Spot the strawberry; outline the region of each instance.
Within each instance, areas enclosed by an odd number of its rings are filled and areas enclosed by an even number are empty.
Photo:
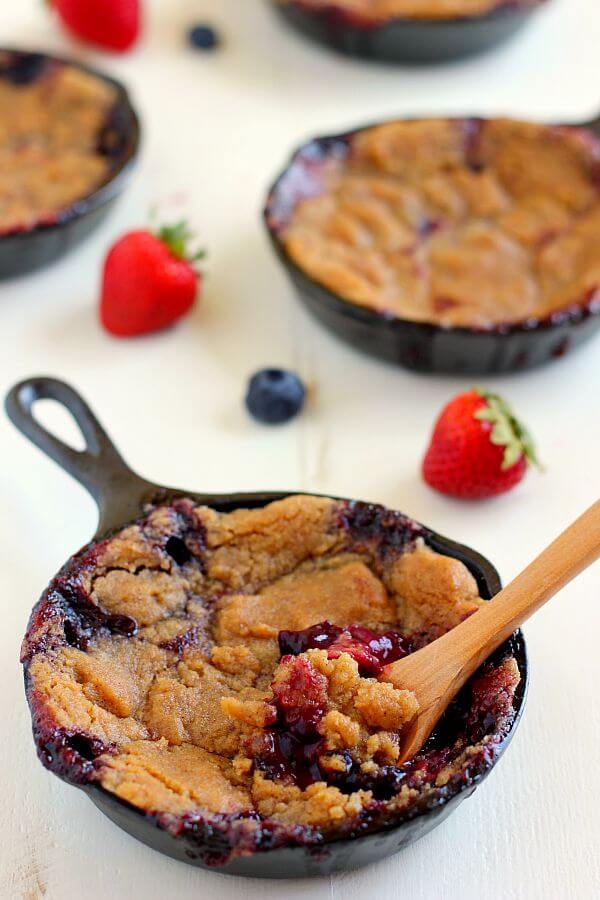
[[[428,485],[445,494],[466,499],[478,499],[497,495],[509,490],[522,480],[529,465],[537,463],[533,442],[527,431],[514,416],[512,410],[499,395],[479,390],[473,390],[456,397],[444,408],[435,426],[430,445],[423,463],[423,476]]]
[[[74,36],[83,41],[112,51],[123,52],[129,50],[138,39],[141,29],[141,13],[140,0],[49,0],[50,5],[57,13],[66,29]]]
[[[188,255],[187,244],[191,236],[186,224],[182,222],[176,225],[163,227],[155,234],[147,230],[132,231],[121,238],[108,253],[104,266],[100,308],[101,321],[106,330],[117,336],[133,336],[157,331],[167,328],[187,313],[194,306],[200,276],[192,264],[204,254]]]

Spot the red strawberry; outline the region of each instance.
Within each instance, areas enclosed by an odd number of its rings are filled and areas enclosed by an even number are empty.
[[[101,322],[110,333],[120,336],[133,336],[157,331],[167,328],[188,312],[194,304],[198,290],[199,276],[192,263],[204,254],[198,253],[190,257],[187,251],[187,242],[191,236],[185,223],[161,228],[156,235],[146,230],[133,231],[121,238],[108,253],[104,267],[100,312]]]
[[[49,0],[51,6],[57,13],[67,30],[78,39],[114,51],[123,52],[131,48],[137,40],[141,30],[141,15],[140,0]]]
[[[435,426],[430,445],[423,463],[423,476],[430,486],[445,494],[467,499],[478,499],[492,496],[508,491],[522,480],[529,465],[537,463],[533,442],[527,431],[514,416],[511,409],[499,395],[478,390],[473,390],[456,397],[445,407]]]

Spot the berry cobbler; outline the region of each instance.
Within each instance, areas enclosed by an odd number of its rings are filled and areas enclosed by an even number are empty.
[[[540,5],[545,0],[277,0],[283,5],[294,5],[304,9],[319,12],[330,12],[345,15],[358,22],[381,24],[395,19],[439,20],[482,16],[506,8],[522,7],[527,8]]]
[[[2,50],[0,57],[0,233],[32,229],[36,225],[53,223],[76,202],[88,196],[107,179],[111,171],[110,116],[117,100],[117,91],[110,83],[77,67],[36,54],[17,54]]]
[[[267,212],[268,222],[287,258],[305,274],[341,299],[389,317],[450,327],[490,328],[550,318],[576,306],[589,305],[600,292],[600,140],[586,129],[540,125],[512,120],[434,119],[392,122],[336,138],[317,140],[300,151],[272,194]]]
[[[459,696],[422,752],[406,764],[399,766],[399,736],[418,711],[416,696],[381,679],[385,666],[430,642],[478,610],[482,602],[475,579],[463,563],[429,547],[430,532],[402,515],[377,506],[305,496],[293,496],[257,509],[220,513],[187,500],[149,508],[145,518],[73,556],[34,608],[22,653],[36,745],[43,764],[71,784],[96,785],[176,836],[184,836],[207,863],[222,863],[236,856],[287,846],[318,847],[330,840],[353,837],[407,819],[446,801],[491,769],[515,717],[514,697],[522,674],[509,649],[493,658]]]

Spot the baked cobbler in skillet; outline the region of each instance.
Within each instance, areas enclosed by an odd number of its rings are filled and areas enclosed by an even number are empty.
[[[395,19],[440,20],[482,16],[505,8],[524,7],[534,7],[541,4],[545,0],[277,0],[283,5],[296,5],[306,10],[323,11],[339,11],[358,18],[379,23]]]
[[[288,177],[291,207],[272,225],[288,258],[313,280],[349,302],[391,317],[452,327],[487,328],[549,318],[574,306],[588,304],[600,289],[600,141],[585,129],[538,125],[509,119],[398,121],[315,143],[315,150],[298,155]]]
[[[399,735],[418,709],[415,696],[378,679],[384,666],[438,637],[477,610],[482,603],[476,581],[463,563],[428,547],[429,532],[406,517],[380,507],[298,495],[257,509],[222,514],[185,500],[149,509],[145,518],[74,556],[44,594],[32,615],[22,654],[36,743],[43,764],[75,785],[93,783],[173,832],[194,837],[201,853],[207,833],[212,836],[205,860],[219,863],[233,856],[282,846],[315,845],[396,823],[448,798],[492,767],[515,716],[513,700],[521,675],[511,653],[495,657],[455,702],[423,751],[409,763],[397,767]]]
[[[111,153],[109,124],[111,112],[117,100],[117,91],[110,83],[77,67],[37,54],[14,54],[8,51],[0,51],[0,234],[29,229],[59,220],[62,213],[89,195],[106,181],[111,171]]]

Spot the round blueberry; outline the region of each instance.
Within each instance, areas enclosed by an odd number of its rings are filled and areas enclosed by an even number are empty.
[[[260,422],[267,424],[280,424],[288,421],[297,415],[301,410],[304,404],[306,396],[306,390],[302,381],[295,373],[285,370],[271,368],[257,372],[250,380],[246,396],[246,405],[251,415]]]
[[[189,30],[189,41],[192,46],[198,49],[207,50],[215,49],[219,44],[219,37],[216,31],[212,27],[205,25],[196,25]]]

